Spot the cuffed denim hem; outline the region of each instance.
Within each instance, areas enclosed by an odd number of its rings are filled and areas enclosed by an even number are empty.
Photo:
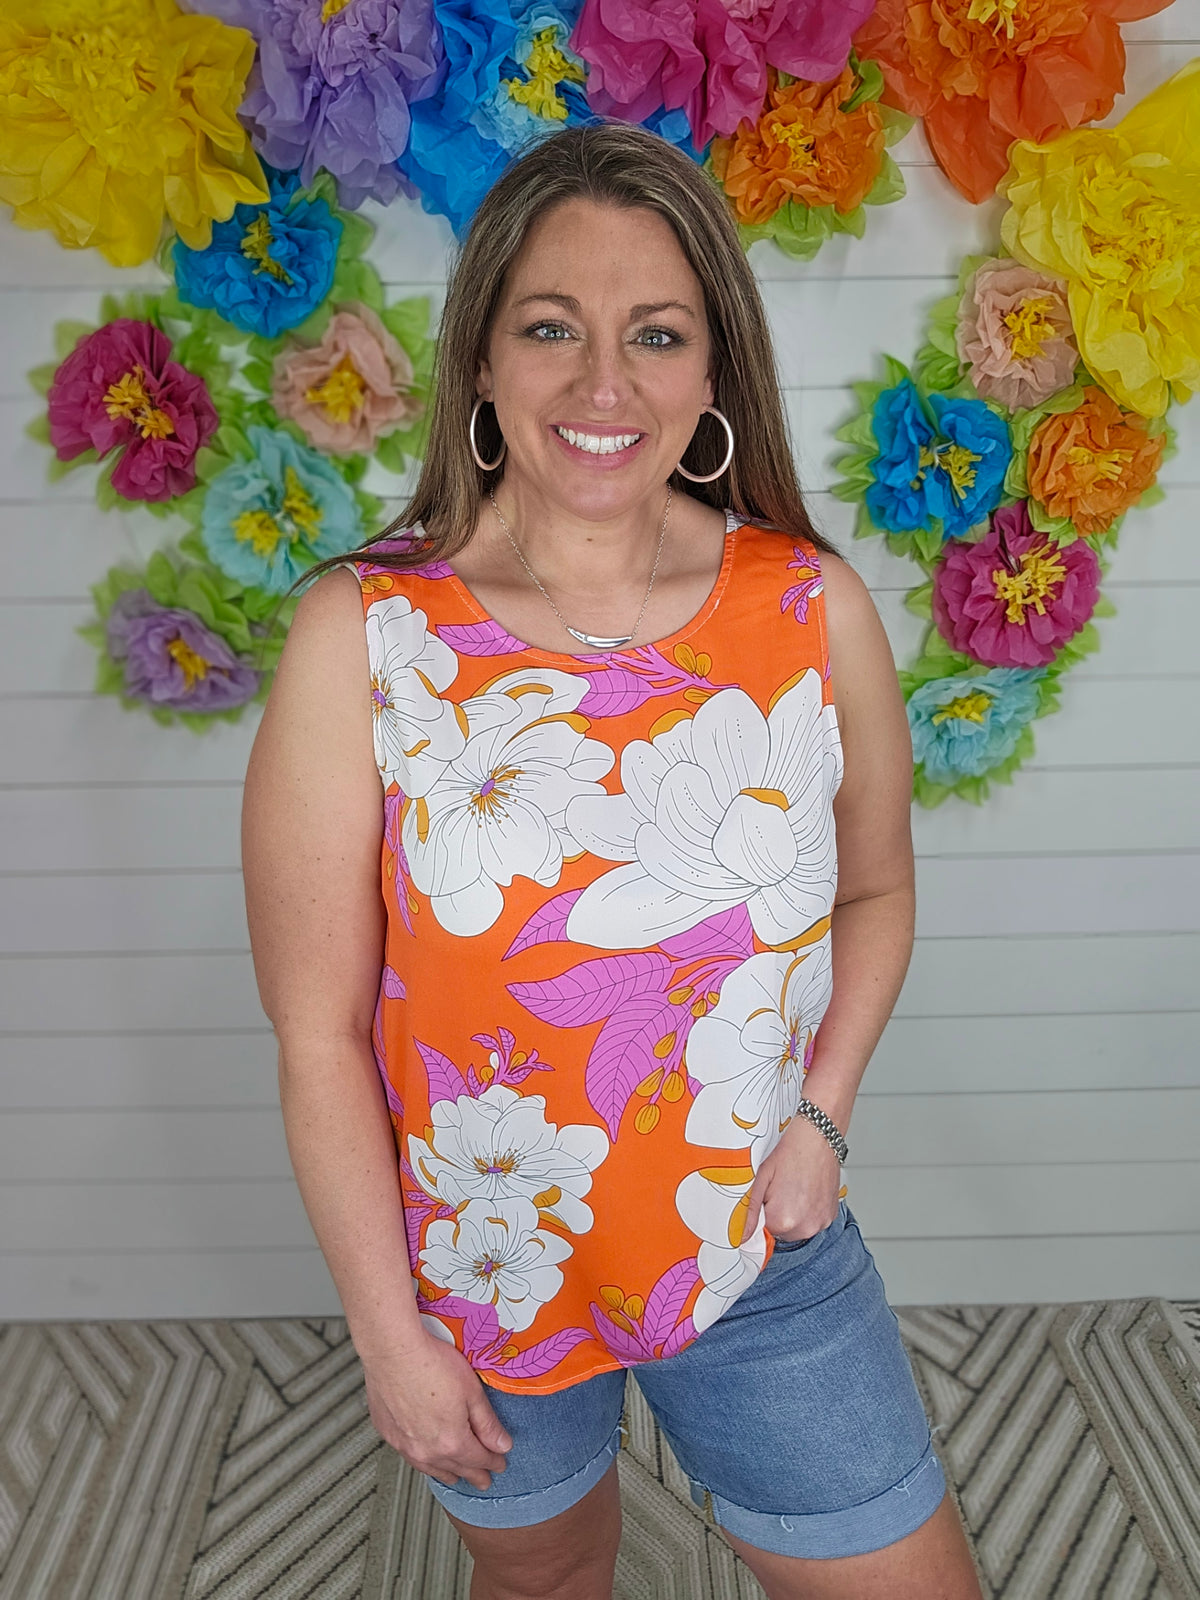
[[[601,1479],[620,1448],[623,1424],[619,1422],[602,1450],[579,1471],[546,1488],[528,1493],[507,1496],[492,1493],[471,1495],[449,1487],[426,1475],[431,1492],[446,1510],[470,1525],[492,1528],[513,1528],[531,1526],[548,1520],[566,1510],[583,1498]],[[503,1484],[503,1474],[493,1474],[493,1485]]]
[[[931,1436],[925,1452],[914,1468],[897,1485],[858,1505],[833,1512],[782,1515],[752,1511],[737,1505],[691,1479],[691,1496],[696,1505],[704,1506],[706,1494],[710,1497],[714,1520],[725,1529],[759,1549],[772,1553],[814,1559],[843,1557],[868,1553],[896,1542],[923,1524],[939,1506],[946,1489],[945,1474],[933,1447]]]

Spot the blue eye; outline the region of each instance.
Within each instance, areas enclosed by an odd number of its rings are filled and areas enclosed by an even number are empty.
[[[658,343],[647,346],[654,349],[667,349],[685,342],[682,337],[672,330],[657,326],[643,328],[642,333],[648,335],[655,335],[671,343]],[[563,324],[551,321],[544,321],[530,326],[525,330],[526,336],[531,338],[536,342],[562,342],[561,340],[539,337],[543,329],[551,329],[564,333],[568,331]]]

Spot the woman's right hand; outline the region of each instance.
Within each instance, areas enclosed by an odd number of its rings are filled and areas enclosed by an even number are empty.
[[[406,1344],[393,1355],[363,1361],[370,1418],[381,1437],[417,1469],[451,1488],[460,1477],[484,1492],[491,1487],[491,1472],[504,1472],[512,1441],[493,1410],[479,1376],[456,1346],[427,1334],[419,1344]]]

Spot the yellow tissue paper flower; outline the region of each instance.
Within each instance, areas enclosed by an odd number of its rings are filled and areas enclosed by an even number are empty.
[[[256,48],[251,34],[210,17],[183,14],[174,0],[4,0],[0,12],[0,199],[10,204],[21,227],[50,229],[66,247],[96,247],[115,265],[135,265],[149,259],[158,245],[165,214],[193,250],[209,245],[212,220],[228,220],[238,202],[264,202],[269,192],[261,166],[236,115]]]
[[[1009,171],[998,187],[1011,203],[1001,225],[1004,244],[1017,261],[1067,280],[1069,307],[1081,357],[1098,382],[1119,404],[1148,418],[1164,414],[1171,400],[1186,401],[1200,384],[1200,61],[1198,57],[1137,105],[1113,129],[1081,129],[1040,144],[1021,141],[1011,146]]]

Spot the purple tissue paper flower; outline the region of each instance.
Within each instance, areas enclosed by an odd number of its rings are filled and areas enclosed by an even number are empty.
[[[107,618],[107,645],[114,662],[124,662],[126,694],[157,708],[205,714],[229,710],[252,699],[261,683],[259,673],[247,665],[190,610],[160,606],[146,589],[124,590],[115,600]]]
[[[412,199],[418,192],[394,164],[409,142],[410,106],[440,89],[447,68],[433,17],[432,0],[240,0],[201,0],[198,8],[251,32],[260,46],[240,112],[263,159],[281,170],[300,169],[301,183],[308,188],[322,166],[336,178],[340,204],[353,209],[369,197],[388,204],[400,191]]]

